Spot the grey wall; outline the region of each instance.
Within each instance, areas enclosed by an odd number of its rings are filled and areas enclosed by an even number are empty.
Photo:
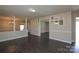
[[[49,32],[49,22],[46,22],[46,32]]]
[[[27,20],[27,28],[28,32],[31,32],[31,22],[28,18]]]
[[[39,19],[37,18],[31,18],[27,20],[29,20],[28,29],[29,33],[30,31],[30,34],[38,36],[40,36],[39,27]]]
[[[63,25],[61,25],[53,24],[55,23],[50,20],[49,23],[49,35],[50,39],[52,39],[64,42],[71,43],[72,43],[72,39],[71,35],[72,37],[71,32],[71,12],[63,12],[65,13],[55,14],[57,15],[53,15],[51,16],[56,17],[63,18]]]
[[[76,30],[75,32],[76,26],[76,19],[75,19],[77,15],[76,16],[75,12],[72,12],[71,16],[72,14],[72,42],[75,42],[76,40]]]

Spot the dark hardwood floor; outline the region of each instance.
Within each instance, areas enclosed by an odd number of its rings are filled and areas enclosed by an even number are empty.
[[[75,45],[69,45],[71,44],[64,43],[50,39],[49,39],[47,35],[46,37],[47,33],[46,35],[44,34],[43,33],[41,37],[40,37],[28,34],[30,35],[28,37],[18,38],[20,39],[11,40],[3,42],[0,42],[0,53],[67,53],[74,52],[74,49],[72,47]]]

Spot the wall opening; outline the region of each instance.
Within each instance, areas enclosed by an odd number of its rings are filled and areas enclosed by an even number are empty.
[[[79,46],[79,17],[76,17],[76,46]]]
[[[47,40],[49,39],[49,22],[46,22],[42,21],[41,24],[41,39],[44,40],[42,39]]]
[[[76,29],[75,31],[76,33],[76,37],[75,40],[76,38],[75,43],[74,50],[75,52],[79,52],[79,17],[74,18],[76,19],[75,23],[76,21],[75,25]]]

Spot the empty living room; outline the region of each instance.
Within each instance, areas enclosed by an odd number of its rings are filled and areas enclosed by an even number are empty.
[[[3,59],[78,59],[79,55],[79,0],[0,0],[0,58]]]
[[[79,29],[79,6],[77,5],[0,5],[0,53],[74,53],[79,52],[79,35],[78,37]]]

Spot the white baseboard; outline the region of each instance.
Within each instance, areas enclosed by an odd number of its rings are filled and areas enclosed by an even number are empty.
[[[50,37],[50,39],[55,40],[62,42],[68,43],[71,44],[72,42],[59,39],[52,37]]]
[[[11,40],[12,40],[24,37],[29,37],[25,35],[23,36],[16,37],[10,38],[8,38],[0,40],[0,42]]]

